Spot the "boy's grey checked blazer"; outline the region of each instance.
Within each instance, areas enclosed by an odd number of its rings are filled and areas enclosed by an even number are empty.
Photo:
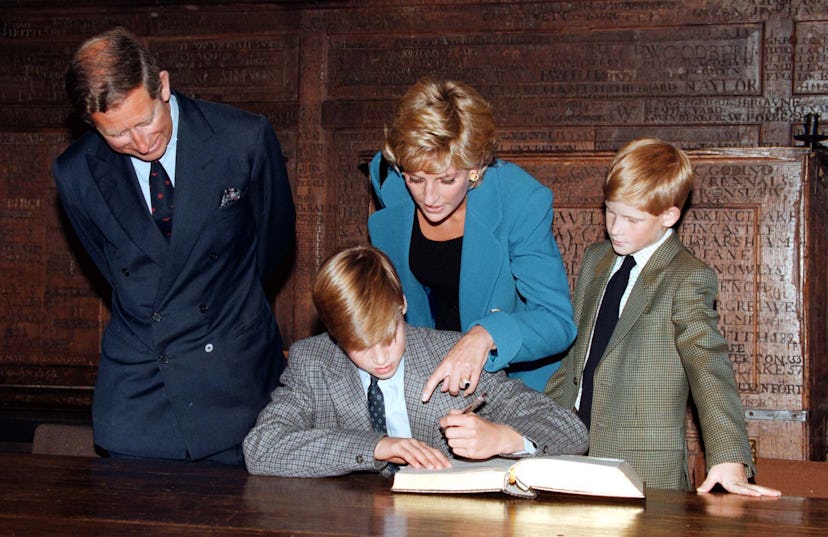
[[[714,308],[717,291],[716,273],[686,250],[674,232],[655,252],[638,277],[595,374],[589,455],[627,459],[650,488],[689,489],[685,433],[685,415],[690,393],[698,410],[707,468],[722,462],[739,462],[747,465],[748,477],[754,472],[743,413],[725,338],[718,329],[718,316]],[[598,307],[616,256],[608,241],[587,247],[577,283],[574,298],[575,320],[579,327],[579,337],[548,384],[547,391],[564,408],[572,408],[575,402]]]
[[[365,394],[356,367],[326,333],[296,342],[289,351],[288,366],[280,381],[285,385],[275,388],[270,402],[260,414],[256,425],[247,436],[243,446],[247,468],[251,473],[305,477],[340,475],[354,471],[381,471],[387,463],[373,459],[374,448],[383,435],[371,430]],[[477,413],[491,421],[507,424],[537,445],[537,455],[580,454],[587,449],[587,431],[574,413],[558,406],[548,396],[528,388],[519,380],[510,379],[502,372],[491,374],[484,372],[476,391],[488,394],[488,401]],[[469,401],[437,390],[427,404],[420,401],[422,388],[429,375],[460,337],[458,333],[406,326],[406,348],[404,356],[405,396],[412,435],[449,455],[450,451],[437,422],[453,408],[463,408]]]

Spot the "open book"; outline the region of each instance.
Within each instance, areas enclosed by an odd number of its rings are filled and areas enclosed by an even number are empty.
[[[569,455],[515,459],[494,458],[483,461],[452,460],[452,467],[444,470],[432,470],[403,467],[395,475],[391,491],[402,492],[435,493],[472,493],[501,491],[517,496],[532,498],[536,496],[536,490],[541,490],[573,494],[611,497],[644,498],[644,485],[631,466],[623,460]]]

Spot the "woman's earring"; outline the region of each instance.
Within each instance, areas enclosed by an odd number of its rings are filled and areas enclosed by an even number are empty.
[[[479,179],[479,174],[477,170],[471,170],[468,177],[468,181],[473,184],[477,182]]]

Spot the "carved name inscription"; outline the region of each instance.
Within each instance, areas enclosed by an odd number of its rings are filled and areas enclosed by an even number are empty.
[[[456,79],[474,81],[479,90],[492,99],[502,97],[541,98],[582,96],[759,95],[761,90],[759,55],[762,34],[760,25],[712,26],[663,29],[653,28],[562,33],[481,34],[397,37],[334,36],[329,39],[329,95],[333,98],[355,98],[377,87],[391,87],[398,95],[423,72],[446,72]]]
[[[60,42],[45,40],[35,40],[15,41],[3,41],[3,62],[4,68],[0,70],[0,88],[4,88],[3,99],[4,104],[43,103],[64,103],[66,99],[64,88],[64,76],[73,48],[78,44],[72,41]],[[17,89],[11,93],[12,88]]]
[[[298,99],[298,35],[288,34],[245,39],[241,38],[157,40],[150,40],[149,49],[156,54],[163,68],[170,71],[172,88],[226,102],[253,101],[294,100]]]
[[[797,24],[796,35],[797,35],[795,51],[794,82],[794,92],[802,94],[821,94],[828,93],[828,65],[825,64],[828,57],[828,22],[802,22]]]

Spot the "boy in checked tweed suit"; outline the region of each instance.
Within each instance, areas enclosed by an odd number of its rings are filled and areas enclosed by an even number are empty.
[[[629,462],[650,488],[689,489],[685,434],[685,414],[690,394],[698,409],[709,473],[697,491],[708,492],[718,483],[731,492],[746,495],[780,495],[778,491],[747,482],[754,471],[742,409],[728,352],[728,345],[718,328],[718,316],[713,307],[717,293],[717,273],[687,251],[673,230],[692,187],[692,167],[686,155],[673,145],[656,139],[637,139],[620,150],[612,162],[603,188],[608,241],[591,245],[585,252],[574,295],[574,312],[580,334],[545,390],[563,407],[577,409],[589,428],[591,456],[622,458]],[[589,355],[591,346],[598,347],[593,337],[600,307],[611,276],[627,262],[633,265],[616,314],[617,324],[608,332],[605,350]]]
[[[587,430],[575,414],[555,404],[549,397],[526,387],[521,381],[508,378],[502,371],[494,374],[483,373],[476,394],[487,393],[486,403],[475,412],[461,413],[469,401],[438,390],[426,404],[421,401],[422,387],[434,368],[461,337],[460,333],[408,326],[403,317],[406,306],[401,284],[389,259],[372,246],[358,246],[338,252],[322,265],[314,283],[313,300],[328,333],[301,340],[290,347],[288,367],[270,401],[242,445],[248,470],[255,474],[307,477],[333,476],[356,471],[388,472],[400,464],[435,469],[449,467],[452,455],[481,460],[495,455],[520,456],[584,453],[587,448]],[[378,386],[383,393],[386,431],[373,429],[366,395]]]

